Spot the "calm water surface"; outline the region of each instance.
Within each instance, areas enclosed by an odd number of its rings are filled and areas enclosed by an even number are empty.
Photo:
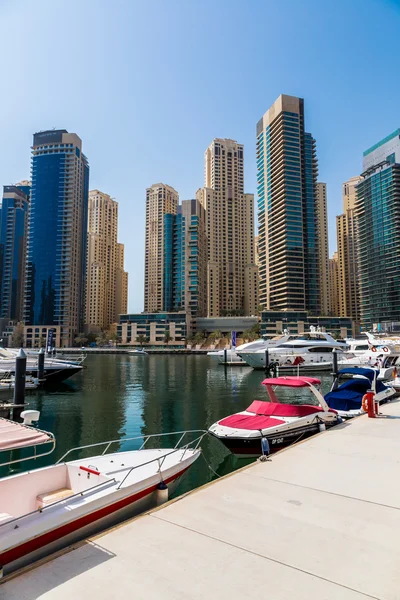
[[[15,469],[19,470],[52,464],[70,448],[115,439],[121,441],[113,448],[126,450],[140,447],[141,441],[123,441],[130,437],[173,431],[204,429],[220,418],[245,409],[254,399],[265,399],[266,393],[261,383],[265,377],[263,371],[256,371],[246,367],[231,367],[226,369],[209,357],[201,356],[150,355],[146,356],[114,355],[88,355],[84,364],[86,368],[79,374],[53,388],[46,388],[27,397],[30,407],[41,411],[39,426],[54,433],[57,441],[56,452],[38,461],[30,461]],[[202,444],[205,461],[201,457],[187,473],[179,488],[178,494],[216,478],[206,462],[220,475],[225,474],[244,465],[247,461],[235,459],[216,439],[206,436]],[[310,401],[310,394],[304,390],[294,391],[285,390],[288,401]],[[332,378],[324,374],[322,390],[327,392]],[[71,459],[80,458],[74,454]]]

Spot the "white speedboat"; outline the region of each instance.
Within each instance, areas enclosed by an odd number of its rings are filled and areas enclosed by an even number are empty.
[[[70,363],[66,361],[50,357],[46,355],[44,363],[44,374],[43,379],[47,382],[59,382],[64,380],[79,372],[83,369],[83,365]],[[0,371],[7,372],[15,374],[15,360],[19,350],[0,348]],[[26,363],[26,374],[36,378],[39,376],[38,369],[38,355],[28,355]]]
[[[181,477],[200,455],[199,443],[206,432],[202,432],[196,440],[179,448],[147,449],[142,445],[141,449],[100,455],[84,459],[64,462],[65,456],[53,465],[0,479],[0,564],[5,574],[91,534],[154,506],[168,499],[168,495],[174,492]],[[105,442],[107,450],[112,442]],[[181,440],[186,432],[180,432]]]
[[[279,377],[266,379],[262,382],[266,387],[270,402],[255,400],[246,410],[222,419],[213,424],[209,429],[210,434],[218,438],[234,455],[249,457],[262,455],[262,446],[266,439],[271,450],[278,449],[319,431],[321,427],[325,428],[337,424],[340,420],[336,411],[330,409],[321,393],[315,386],[320,384],[320,380],[312,377]],[[276,393],[280,388],[291,388],[294,397],[297,389],[302,388],[308,389],[312,400],[316,404],[308,404],[280,403]]]
[[[394,388],[385,384],[378,379],[379,373],[379,369],[352,367],[346,367],[339,371],[334,381],[330,392],[324,396],[329,408],[336,410],[339,415],[343,418],[350,418],[363,414],[362,405],[362,399],[368,390],[372,390],[376,399],[380,404],[389,401],[396,393]]]
[[[149,353],[145,352],[143,348],[135,348],[137,349],[130,350],[127,352],[131,355],[140,356],[147,356],[148,354]]]
[[[344,342],[336,341],[329,333],[318,331],[313,328],[310,332],[297,335],[291,335],[288,340],[272,348],[265,348],[253,350],[249,349],[238,351],[239,355],[247,364],[255,369],[265,369],[266,365],[266,350],[268,350],[268,358],[269,362],[275,361],[282,365],[296,362],[295,367],[299,362],[296,357],[301,356],[302,360],[300,361],[303,366],[301,370],[305,370],[304,367],[315,363],[329,363],[328,369],[332,363],[332,350],[345,351],[349,346]],[[324,370],[322,364],[320,370]]]

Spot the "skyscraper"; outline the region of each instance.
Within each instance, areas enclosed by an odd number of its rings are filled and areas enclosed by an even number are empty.
[[[25,281],[26,241],[28,230],[28,214],[30,186],[29,182],[23,182],[20,184],[3,187],[3,195],[0,214],[0,317],[9,320],[21,321],[23,317],[23,305]]]
[[[360,181],[361,177],[354,177],[343,184],[342,190],[343,204],[343,214],[336,216],[337,238],[339,305],[339,316],[350,316],[357,325],[360,319],[359,308],[358,262],[357,243],[357,232],[355,214],[356,190],[356,186]]]
[[[98,190],[94,190],[89,193],[88,228],[87,268],[86,315],[86,322],[91,330],[105,330],[116,320],[116,273],[118,218],[118,203],[108,195]]]
[[[360,182],[356,188],[356,206],[355,213],[357,221],[358,247],[358,267],[360,291],[360,318],[363,328],[370,328],[381,323],[400,321],[400,205],[400,128],[364,152],[363,159],[363,171]]]
[[[320,299],[320,313],[323,315],[328,315],[329,297],[329,270],[328,266],[329,258],[328,230],[327,209],[327,188],[326,183],[318,182],[317,185],[317,230],[318,252],[318,265],[320,280],[319,279]]]
[[[207,220],[208,263],[207,268],[207,289],[208,293],[207,310],[208,316],[241,315],[255,315],[258,307],[258,269],[255,263],[254,248],[254,195],[244,193],[244,150],[242,145],[233,140],[215,138],[205,153],[205,187],[198,190],[196,197],[206,210]]]
[[[161,183],[153,185],[146,190],[146,217],[145,250],[144,297],[144,312],[151,312],[164,310],[169,301],[173,277],[171,257],[173,250],[173,237],[165,239],[166,232],[165,225],[168,220],[168,215],[176,215],[179,199],[178,193],[170,186]]]
[[[126,314],[128,309],[128,273],[124,269],[124,244],[120,243],[117,243],[116,258],[116,298],[115,302],[116,306],[115,318],[114,321],[118,323],[120,314]]]
[[[82,141],[76,134],[61,130],[50,130],[34,134],[32,153],[32,181],[27,258],[27,273],[25,307],[25,325],[60,325],[61,346],[70,345],[74,337],[82,328],[85,315],[85,292],[89,167],[88,162],[82,151]]]
[[[328,308],[330,315],[334,316],[338,316],[339,312],[339,289],[338,266],[338,253],[334,252],[332,256],[329,260],[329,301]]]
[[[318,218],[317,176],[318,172],[315,143],[311,134],[305,132],[304,121],[304,100],[296,97],[281,95],[257,123],[258,216],[260,267],[260,302],[266,309],[281,310],[307,310],[314,314],[320,314],[321,310]]]

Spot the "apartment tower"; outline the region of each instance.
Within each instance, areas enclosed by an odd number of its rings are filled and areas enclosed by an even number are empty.
[[[87,268],[86,317],[86,323],[91,331],[106,330],[116,319],[116,270],[118,223],[118,203],[108,195],[98,190],[91,190],[89,194],[88,227],[87,258]]]
[[[65,130],[50,130],[34,134],[32,152],[32,180],[27,257],[25,312],[25,325],[60,325],[61,346],[68,346],[82,328],[85,316],[87,221],[89,181],[89,164],[82,151],[82,140],[74,133],[69,133]]]
[[[145,266],[144,289],[144,312],[166,311],[169,295],[169,289],[172,285],[173,273],[168,269],[171,265],[170,255],[173,251],[173,240],[171,239],[169,244],[165,245],[166,223],[168,219],[167,215],[176,215],[179,201],[178,193],[170,186],[161,183],[153,185],[146,190],[146,220],[145,243]]]
[[[260,304],[270,310],[307,310],[314,314],[321,314],[321,279],[319,261],[319,247],[317,177],[318,172],[315,143],[311,134],[304,131],[304,100],[296,97],[281,95],[257,123],[258,221],[260,268]]]
[[[258,269],[255,262],[254,225],[254,195],[244,193],[244,150],[242,145],[233,140],[216,138],[205,151],[205,187],[198,190],[196,197],[206,210],[207,252],[207,313],[209,317],[232,315],[257,315],[258,299]]]
[[[358,267],[360,298],[360,320],[363,328],[368,329],[379,325],[385,329],[394,322],[400,322],[400,180],[400,128],[364,152],[361,180],[356,187],[356,200],[355,215],[357,222]]]
[[[124,269],[124,244],[120,243],[117,243],[116,248],[116,282],[115,305],[115,313],[114,322],[119,322],[119,314],[126,314],[128,310],[128,273]]]
[[[317,230],[318,252],[318,265],[320,280],[319,279],[320,299],[320,311],[321,315],[328,315],[329,309],[329,254],[328,231],[327,208],[327,188],[326,183],[318,182],[317,185]]]
[[[23,306],[25,279],[26,241],[28,230],[28,215],[30,188],[29,182],[9,186],[4,186],[0,212],[0,317],[8,320],[23,321]]]
[[[357,329],[360,319],[358,272],[357,230],[355,214],[356,196],[356,186],[361,181],[361,177],[357,176],[350,179],[344,183],[342,187],[343,207],[343,214],[336,217],[337,241],[339,296],[339,316],[348,316],[355,322]]]
[[[328,308],[330,316],[339,316],[339,287],[338,264],[338,254],[339,253],[335,252],[329,260],[329,301]]]

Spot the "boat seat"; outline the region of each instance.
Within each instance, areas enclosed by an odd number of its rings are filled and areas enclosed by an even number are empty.
[[[0,513],[0,524],[2,524],[14,519],[16,517],[14,517],[8,513]]]
[[[37,496],[38,508],[40,509],[44,507],[65,499],[73,495],[73,491],[69,488],[61,488],[56,490],[40,494]]]

